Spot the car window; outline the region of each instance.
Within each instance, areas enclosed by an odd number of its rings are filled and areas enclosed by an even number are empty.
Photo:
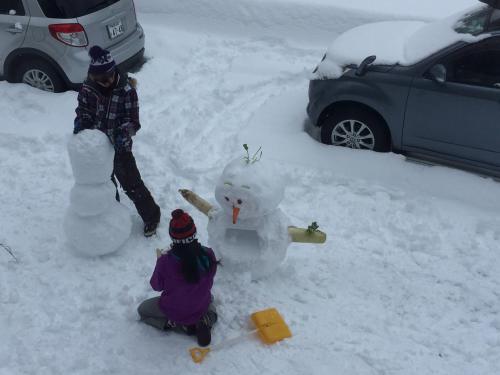
[[[465,14],[455,25],[454,30],[459,33],[462,33],[476,35],[480,34],[486,30],[491,13],[492,9],[484,5],[480,10],[476,10],[470,13]]]
[[[58,7],[57,6],[55,1],[53,0],[38,0],[38,2],[45,16],[49,18],[72,18],[70,17],[63,17],[62,13]]]
[[[446,64],[447,72],[447,81],[468,84],[472,85],[492,87],[500,83],[500,49],[484,49],[486,50],[473,51],[463,54],[450,61]]]
[[[22,0],[1,0],[0,3],[0,14],[12,14],[12,12],[10,11],[15,11],[15,15],[21,16],[25,16],[25,12],[24,7],[22,3]]]
[[[488,31],[499,31],[500,29],[500,11],[499,9],[495,9],[492,14],[490,19],[490,23],[488,29]]]
[[[98,11],[120,1],[121,0],[37,0],[45,16],[49,18],[58,18],[65,19],[81,17]]]

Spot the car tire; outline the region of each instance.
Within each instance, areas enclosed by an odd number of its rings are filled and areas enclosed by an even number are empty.
[[[341,146],[357,149],[366,149],[381,152],[389,152],[391,149],[391,139],[390,134],[384,122],[378,115],[373,112],[363,108],[349,107],[350,108],[338,109],[333,112],[322,121],[321,128],[321,141],[325,144]]]
[[[62,92],[66,90],[66,86],[64,81],[53,66],[48,62],[41,60],[35,60],[23,62],[17,70],[16,78],[16,82],[21,82],[48,92]]]

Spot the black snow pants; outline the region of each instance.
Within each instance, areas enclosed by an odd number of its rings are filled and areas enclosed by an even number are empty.
[[[160,208],[155,202],[151,194],[145,185],[138,170],[134,156],[131,151],[115,152],[114,165],[114,175],[127,195],[134,204],[138,212],[145,224],[156,223],[160,222]]]
[[[169,320],[165,314],[160,310],[159,303],[160,297],[154,297],[142,302],[138,308],[139,315],[142,321],[147,324],[161,330],[172,330],[190,335],[196,334],[196,324],[192,325],[182,325]],[[209,328],[212,328],[217,321],[218,317],[215,306],[212,302],[209,306],[208,310],[201,319],[206,323]]]

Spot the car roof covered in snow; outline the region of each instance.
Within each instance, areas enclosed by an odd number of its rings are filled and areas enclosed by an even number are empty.
[[[468,17],[488,10],[488,5],[480,4],[444,19],[433,22],[413,21],[390,21],[367,24],[351,29],[337,37],[328,49],[324,59],[315,71],[315,78],[335,78],[341,76],[345,67],[354,64],[359,65],[367,56],[376,55],[375,65],[397,65],[410,66],[439,51],[446,47],[461,41],[471,43],[484,39],[485,34],[476,35],[477,28],[464,24]]]

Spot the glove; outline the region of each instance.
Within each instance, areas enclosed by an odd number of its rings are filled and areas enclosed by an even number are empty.
[[[84,129],[81,124],[81,122],[79,118],[75,118],[74,123],[74,127],[73,134],[77,134]]]
[[[78,116],[74,121],[74,127],[73,134],[77,134],[81,131],[87,129],[93,129],[93,127],[86,122],[82,122],[82,121]]]
[[[126,127],[117,127],[114,132],[114,142],[115,150],[119,152],[122,151],[128,151],[131,149],[131,145],[132,141],[130,135],[129,135]]]

